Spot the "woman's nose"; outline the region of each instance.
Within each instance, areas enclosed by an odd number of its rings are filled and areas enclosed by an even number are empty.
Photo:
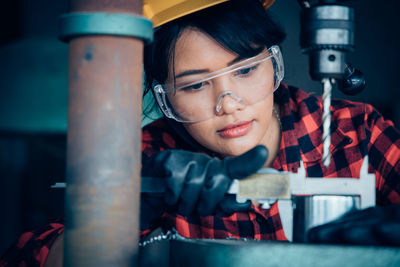
[[[232,113],[238,110],[242,110],[245,106],[242,99],[238,96],[232,91],[229,90],[224,92],[218,97],[217,104],[215,110],[217,115],[231,114]]]
[[[229,75],[225,75],[227,76],[222,76],[215,79],[214,87],[213,89],[215,93],[218,97],[215,109],[216,115],[220,115],[233,113],[237,110],[240,110],[244,108],[244,105],[242,99],[238,95],[234,93],[237,89],[235,83],[230,79]]]

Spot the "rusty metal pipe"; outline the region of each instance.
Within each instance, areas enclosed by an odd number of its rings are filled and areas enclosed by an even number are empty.
[[[66,221],[64,259],[64,266],[132,266],[137,265],[138,254],[139,224],[141,135],[142,63],[143,40],[134,38],[112,36],[81,36],[70,41],[69,54],[69,93],[67,167],[66,212]],[[138,0],[103,1],[99,0],[84,1],[80,0],[70,0],[71,12],[122,12],[130,14],[141,14],[142,2]]]

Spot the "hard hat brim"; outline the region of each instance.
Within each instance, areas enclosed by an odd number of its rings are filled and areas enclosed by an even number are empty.
[[[179,1],[175,1],[176,3],[171,3],[171,1],[160,0],[155,3],[155,1],[144,0],[143,7],[143,15],[153,21],[153,28],[158,27],[166,23],[184,16],[201,10],[227,1],[229,0],[201,0]],[[262,0],[263,7],[267,9],[273,4],[274,0]]]

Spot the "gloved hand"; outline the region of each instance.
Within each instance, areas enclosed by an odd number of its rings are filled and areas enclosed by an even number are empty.
[[[166,191],[163,200],[169,209],[174,208],[180,214],[185,216],[195,214],[202,216],[206,216],[214,214],[226,216],[239,211],[247,211],[251,205],[251,200],[244,203],[237,203],[235,196],[224,196],[234,179],[241,179],[257,172],[263,165],[268,157],[268,150],[263,146],[257,146],[251,150],[235,158],[226,158],[222,160],[216,158],[212,158],[204,154],[181,150],[167,150],[159,153],[151,159],[151,163],[147,164],[144,176],[162,177],[166,179]],[[148,207],[156,205],[157,201],[153,200],[153,205],[146,204]],[[147,198],[147,203],[152,202]],[[145,196],[150,197],[150,193]]]
[[[336,220],[330,223],[312,228],[308,233],[308,242],[317,243],[351,244],[358,245],[393,246],[400,246],[400,205],[391,205],[389,206],[378,206],[352,212],[351,212]]]

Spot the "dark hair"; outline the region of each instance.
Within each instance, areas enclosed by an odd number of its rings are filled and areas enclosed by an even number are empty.
[[[175,45],[179,37],[186,28],[191,27],[195,28],[207,34],[214,39],[224,47],[244,58],[252,57],[260,52],[266,47],[274,45],[278,45],[285,39],[285,34],[279,25],[276,24],[265,10],[259,0],[231,0],[224,3],[216,5],[172,21],[156,29],[153,43],[145,47],[144,53],[145,83],[145,94],[151,90],[153,81],[163,84],[168,77],[169,63],[174,54]],[[149,112],[149,106],[145,109]]]

